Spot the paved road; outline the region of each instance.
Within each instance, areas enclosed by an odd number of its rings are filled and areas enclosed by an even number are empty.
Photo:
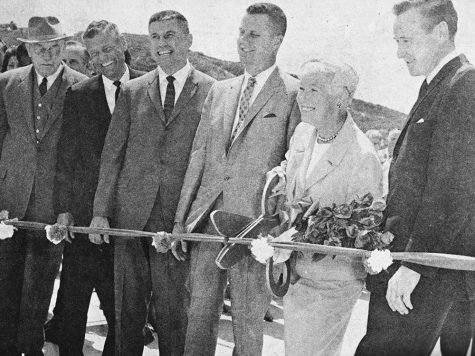
[[[85,356],[100,356],[104,344],[107,327],[104,316],[99,308],[99,301],[94,293],[89,310],[85,344],[83,350]],[[365,333],[367,312],[368,308],[368,294],[365,292],[359,300],[353,312],[344,342],[341,356],[349,356],[353,355],[359,341]],[[265,324],[264,347],[263,356],[284,356],[284,344],[283,340],[284,326],[282,306],[282,302],[273,302],[271,307],[274,318],[274,322]],[[219,329],[219,336],[216,356],[232,356],[233,338],[232,331],[231,316],[223,314],[221,317]],[[158,356],[158,350],[157,341],[145,347],[143,356]],[[53,344],[47,343],[44,350],[46,356],[59,356],[57,346]],[[431,356],[440,356],[438,344]],[[56,280],[53,302],[55,298],[58,285],[58,280]],[[52,310],[54,302],[49,309]]]

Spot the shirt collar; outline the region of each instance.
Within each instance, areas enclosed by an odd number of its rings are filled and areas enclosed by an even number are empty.
[[[166,78],[170,75],[172,75],[175,79],[175,81],[180,83],[184,83],[188,77],[190,70],[191,70],[191,66],[188,60],[187,60],[186,64],[180,69],[174,73],[172,74],[166,74],[160,66],[157,66],[158,75],[161,82],[166,81],[167,81]]]
[[[262,84],[265,83],[273,71],[276,69],[277,65],[275,64],[272,65],[272,66],[265,70],[261,72],[254,76],[255,80],[256,78],[256,83]],[[248,79],[252,76],[246,70],[244,74],[244,85],[248,85],[247,84]]]
[[[126,68],[124,73],[120,79],[118,80],[122,83],[121,84],[125,83],[130,80],[130,74],[129,69],[127,65],[125,65]],[[105,87],[110,90],[113,86],[115,87],[112,80],[103,75],[102,76],[103,82]]]
[[[453,59],[459,56],[460,54],[457,50],[453,50],[444,57],[438,64],[429,74],[426,78],[427,83],[430,84],[430,83],[445,65]]]
[[[47,77],[46,77],[49,84],[52,85],[56,79],[59,75],[63,68],[63,64],[61,62],[60,64],[55,72],[51,75]],[[44,77],[37,72],[35,68],[36,77],[37,75],[37,81],[39,85],[42,81]]]

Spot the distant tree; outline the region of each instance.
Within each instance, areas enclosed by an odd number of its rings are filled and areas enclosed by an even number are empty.
[[[13,30],[17,30],[18,28],[18,27],[14,21],[11,21],[9,25],[10,29]]]

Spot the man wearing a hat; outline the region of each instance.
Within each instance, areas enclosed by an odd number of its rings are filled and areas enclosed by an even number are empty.
[[[61,63],[62,53],[67,37],[61,30],[57,17],[33,17],[29,20],[27,38],[18,39],[25,43],[33,64],[0,74],[0,210],[8,210],[10,218],[54,224],[56,220],[52,202],[56,157],[56,147],[62,122],[63,102],[68,86],[88,78]],[[0,355],[43,355],[42,348],[44,343],[43,326],[46,321],[55,278],[59,269],[63,247],[61,243],[56,245],[47,240],[44,231],[17,230],[12,238],[0,240]]]

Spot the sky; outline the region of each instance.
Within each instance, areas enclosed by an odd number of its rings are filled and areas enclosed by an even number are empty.
[[[297,73],[302,62],[315,57],[343,61],[354,67],[360,76],[360,83],[356,94],[358,98],[408,113],[416,98],[422,78],[411,78],[404,62],[396,57],[396,47],[393,37],[393,25],[394,17],[391,12],[395,0],[267,0],[280,6],[287,15],[288,29],[278,56],[278,64],[285,70]],[[116,23],[123,32],[147,34],[147,21],[153,13],[167,9],[178,10],[187,17],[194,38],[192,49],[217,58],[237,61],[236,40],[240,21],[247,6],[255,2],[250,0],[47,0],[0,0],[0,24],[12,21],[25,28],[29,18],[36,15],[42,16],[53,15],[59,18],[66,33],[71,34],[84,30],[92,20],[106,19]],[[457,49],[475,61],[475,0],[453,0],[459,16],[459,29],[456,39]]]

